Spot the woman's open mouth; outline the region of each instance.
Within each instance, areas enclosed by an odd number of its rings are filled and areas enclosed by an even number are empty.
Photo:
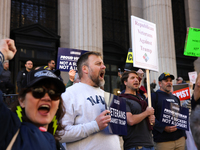
[[[47,115],[50,110],[50,106],[45,104],[43,105],[41,105],[38,109],[39,113],[42,115]]]

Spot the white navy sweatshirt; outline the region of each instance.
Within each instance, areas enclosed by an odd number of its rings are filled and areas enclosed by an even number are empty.
[[[109,134],[108,131],[108,127],[101,131],[100,131],[97,123],[95,120],[98,115],[105,110],[104,91],[99,88],[93,87],[89,85],[79,82],[68,88],[66,90],[62,95],[62,99],[64,100],[64,104],[66,108],[66,113],[63,119],[63,124],[66,125],[65,129],[65,133],[62,137],[61,142],[65,142],[67,150],[103,150],[101,149],[110,150],[120,150],[119,135]]]

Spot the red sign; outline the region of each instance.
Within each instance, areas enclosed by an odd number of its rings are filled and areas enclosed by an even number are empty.
[[[189,87],[187,87],[185,88],[174,91],[173,90],[173,94],[177,96],[180,100],[181,101],[182,100],[186,100],[190,99],[190,91]]]

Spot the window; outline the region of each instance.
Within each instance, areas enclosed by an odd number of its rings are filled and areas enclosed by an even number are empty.
[[[103,46],[104,62],[106,66],[105,84],[104,89],[105,91],[116,94],[117,96],[117,92],[119,88],[118,80],[120,82],[118,75],[118,68],[122,68],[122,71],[125,64],[127,54],[129,47],[129,38],[128,19],[128,15],[127,0],[102,0],[102,6],[103,28]]]
[[[51,30],[56,33],[57,33],[57,9],[57,0],[11,0],[11,30],[14,29],[29,25],[38,23],[46,28]]]

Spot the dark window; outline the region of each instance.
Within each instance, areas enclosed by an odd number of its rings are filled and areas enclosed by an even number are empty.
[[[129,47],[129,38],[128,19],[128,15],[127,0],[102,0],[102,6],[103,28],[103,46],[104,62],[106,65],[106,70],[105,83],[104,90],[111,93],[117,94],[118,88],[119,90],[118,81],[118,68],[121,68],[123,71],[124,64],[125,66],[126,57]]]
[[[128,26],[128,16],[127,5],[127,1],[125,0],[102,0],[102,8],[103,26],[103,40],[104,42],[108,42],[109,41],[114,42],[120,45],[126,49],[128,50],[129,46],[129,36],[128,31],[129,33]]]
[[[57,9],[57,0],[11,0],[11,30],[14,29],[29,25],[35,24],[38,23],[43,26],[49,29],[55,33],[57,33]]]

